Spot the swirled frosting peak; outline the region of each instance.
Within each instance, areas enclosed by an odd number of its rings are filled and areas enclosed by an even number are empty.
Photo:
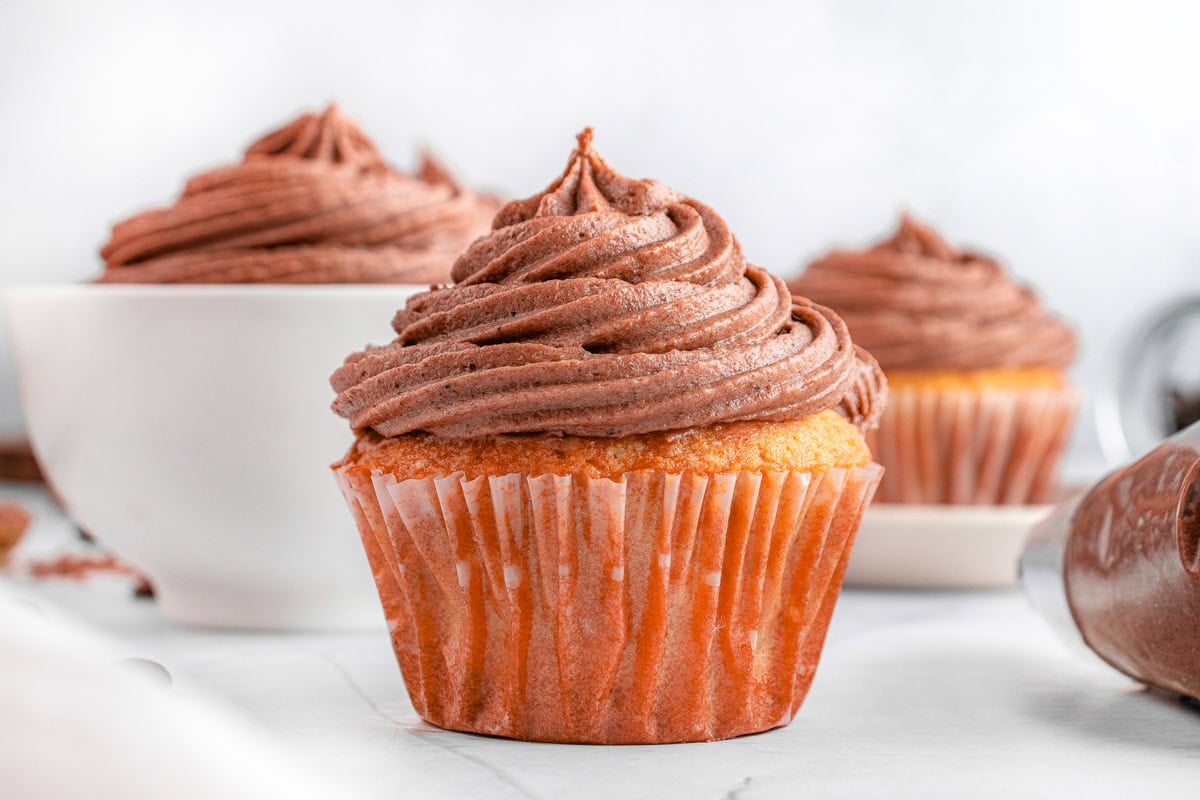
[[[466,190],[427,155],[417,177],[391,169],[369,137],[333,104],[320,113],[307,113],[249,146],[242,162],[192,177],[174,205],[141,213],[114,226],[112,236],[101,252],[107,266],[99,282],[168,283],[229,283],[438,282],[447,280],[455,256],[475,237],[485,232],[499,202]]]
[[[875,355],[885,370],[959,370],[1038,367],[1063,370],[1074,358],[1077,346],[1075,334],[1063,321],[1047,313],[1031,289],[1014,281],[995,259],[953,246],[928,227],[904,214],[894,236],[865,250],[834,250],[808,266],[804,273],[789,284],[794,292],[834,308],[845,319],[856,341]]]
[[[260,139],[248,148],[245,155],[245,161],[286,156],[337,164],[344,164],[363,171],[386,171],[388,167],[373,141],[333,103],[321,113],[305,113],[292,122]]]
[[[781,279],[745,263],[739,245],[715,211],[654,181],[629,179],[613,171],[592,149],[590,129],[582,134],[563,174],[539,195],[506,204],[496,216],[491,234],[476,241],[457,261],[452,272],[457,284],[413,296],[392,322],[398,337],[390,344],[354,354],[333,374],[334,409],[357,427],[391,437],[419,430],[454,439],[525,432],[611,437],[742,420],[789,420],[836,408],[861,428],[875,424],[887,390],[873,358],[855,348],[841,319],[826,308],[792,298]]]

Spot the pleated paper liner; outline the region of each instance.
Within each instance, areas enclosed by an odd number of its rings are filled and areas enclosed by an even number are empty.
[[[510,474],[466,479],[461,473],[406,481],[362,466],[343,466],[335,471],[359,526],[392,634],[393,643],[412,702],[422,718],[444,728],[537,741],[604,743],[660,743],[722,739],[785,725],[794,717],[813,678],[854,535],[883,470],[876,464],[817,472],[741,472],[725,474],[630,472],[617,481],[576,476]]]
[[[1078,405],[1076,394],[1071,388],[990,389],[972,390],[902,386],[890,388],[888,404],[878,429],[867,434],[867,441],[876,460],[887,469],[876,500],[883,503],[1000,505],[1037,504],[1053,502],[1057,489],[1057,471]]]

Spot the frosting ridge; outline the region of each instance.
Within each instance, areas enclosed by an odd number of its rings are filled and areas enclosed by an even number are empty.
[[[803,274],[789,284],[794,292],[833,307],[848,323],[856,342],[870,350],[885,370],[919,370],[1041,367],[1064,370],[1076,356],[1077,339],[1069,326],[1045,310],[1032,290],[1012,280],[1001,265],[990,257],[956,247],[905,213],[892,237],[864,250],[836,249],[810,264]]]
[[[485,232],[498,201],[466,190],[426,153],[417,177],[390,168],[371,139],[333,104],[320,113],[307,113],[250,145],[241,163],[212,170],[189,179],[179,199],[171,206],[145,211],[115,225],[110,239],[100,251],[107,267],[98,282],[173,283],[275,282],[280,283],[372,282],[430,282],[446,280],[455,255],[476,236]]]
[[[523,433],[618,436],[740,420],[784,421],[835,408],[861,428],[876,424],[887,390],[874,359],[854,346],[843,321],[828,309],[791,296],[783,280],[745,262],[739,245],[715,211],[654,181],[630,179],[614,171],[593,151],[589,129],[582,134],[563,174],[542,193],[506,204],[496,215],[491,234],[474,242],[453,266],[454,285],[413,296],[392,321],[398,337],[390,344],[351,355],[330,380],[338,395],[332,407],[356,428],[369,428],[386,437],[421,431],[452,438]]]

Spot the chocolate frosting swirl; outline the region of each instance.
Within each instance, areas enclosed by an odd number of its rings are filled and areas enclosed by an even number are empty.
[[[394,316],[395,342],[352,355],[330,380],[338,395],[332,407],[354,425],[390,437],[420,430],[454,438],[535,432],[610,437],[743,420],[790,420],[835,408],[861,428],[876,424],[887,390],[874,359],[854,347],[842,320],[826,308],[791,297],[782,279],[749,265],[723,220],[706,206],[653,181],[628,179],[612,170],[593,150],[587,129],[561,177],[540,194],[504,206],[495,217],[493,234],[475,242],[453,265],[455,285],[416,295]]]
[[[98,282],[167,283],[230,283],[439,282],[447,280],[453,260],[470,241],[485,232],[499,201],[467,191],[426,153],[418,176],[405,175],[386,164],[373,142],[332,104],[322,114],[308,113],[250,145],[241,164],[219,168],[190,179],[175,205],[145,212],[117,224],[101,252],[107,267]]]
[[[1063,370],[1074,358],[1077,347],[1076,336],[1066,324],[1046,312],[1032,291],[1012,280],[997,260],[952,246],[927,227],[904,215],[895,234],[889,239],[862,251],[835,250],[809,265],[806,271],[790,284],[792,291],[833,307],[847,322],[857,342],[871,351],[885,370],[911,370],[1045,367]]]

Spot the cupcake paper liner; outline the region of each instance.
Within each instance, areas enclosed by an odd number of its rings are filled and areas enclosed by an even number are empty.
[[[876,459],[888,472],[880,487],[878,499],[884,503],[1003,505],[1051,503],[1057,490],[1057,471],[1078,404],[1075,392],[1069,388],[965,390],[906,387],[890,387],[888,404],[878,429],[867,434],[867,441]]]
[[[741,472],[722,474],[628,472],[618,480],[572,476],[511,474],[468,479],[461,473],[407,480],[363,466],[344,465],[334,470],[360,529],[392,635],[393,645],[414,707],[425,720],[444,728],[537,741],[604,743],[661,743],[720,739],[782,726],[795,716],[814,674],[854,534],[883,471],[875,465],[815,472]]]

